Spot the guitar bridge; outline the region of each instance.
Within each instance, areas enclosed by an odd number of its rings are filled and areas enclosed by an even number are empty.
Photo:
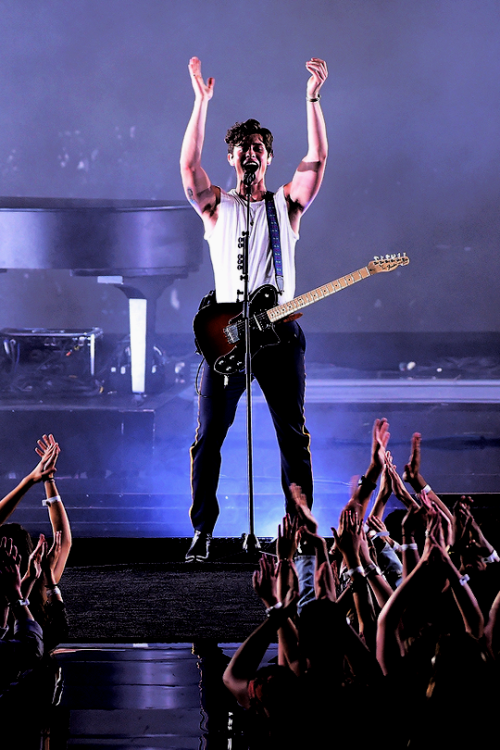
[[[239,334],[237,324],[233,324],[225,327],[224,329],[224,333],[227,339],[230,344],[236,344],[239,340]]]

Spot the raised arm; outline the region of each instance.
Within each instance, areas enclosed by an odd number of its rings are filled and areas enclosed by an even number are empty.
[[[371,517],[375,517],[382,520],[383,518],[386,505],[392,493],[392,481],[389,472],[389,468],[386,461],[381,477],[379,490],[369,515]],[[390,460],[390,451],[386,451],[386,457]]]
[[[313,58],[305,64],[311,76],[307,83],[306,95],[308,148],[307,153],[300,163],[290,183],[285,186],[285,193],[289,206],[289,215],[293,229],[297,231],[302,213],[307,209],[319,191],[323,179],[328,151],[328,146],[325,122],[320,103],[320,91],[328,75],[327,64],[319,58]]]
[[[201,165],[201,158],[205,135],[205,131],[208,103],[213,96],[214,78],[208,78],[206,84],[201,73],[201,61],[196,57],[191,57],[188,67],[195,96],[193,110],[185,132],[181,150],[180,163],[181,176],[184,189],[187,198],[206,223],[210,224],[213,219],[220,195],[219,189],[213,186],[207,174]]]
[[[405,466],[403,476],[403,480],[409,483],[417,494],[423,491],[427,494],[430,500],[436,503],[441,510],[452,520],[452,513],[442,500],[436,494],[430,487],[420,472],[421,458],[421,433],[414,433],[412,437],[410,456],[408,462]]]
[[[53,440],[52,436],[44,436],[48,441],[43,451],[35,449],[40,457],[40,460],[36,467],[26,476],[21,481],[14,490],[13,490],[0,501],[0,525],[3,524],[15,509],[22,498],[33,485],[42,481],[55,471],[55,466],[59,450],[58,444]]]
[[[362,520],[349,503],[342,511],[340,515],[338,529],[332,528],[336,547],[341,551],[344,564],[348,571],[351,581],[351,588],[359,626],[359,631],[370,649],[375,645],[376,631],[376,619],[367,581],[364,574],[364,570],[361,564],[360,552],[362,529]]]
[[[245,708],[250,708],[249,681],[253,679],[268,648],[279,630],[284,627],[296,607],[296,592],[291,591],[283,604],[278,601],[276,576],[272,569],[272,562],[263,555],[259,564],[259,570],[254,573],[253,580],[254,589],[266,607],[266,618],[240,646],[232,658],[223,675],[223,682],[237,700],[239,704]]]
[[[59,494],[53,475],[44,482],[46,497],[46,503],[52,528],[53,538],[55,539],[58,533],[60,536],[60,548],[58,556],[53,568],[53,574],[56,584],[59,582],[64,571],[71,548],[72,544],[72,534],[69,519],[61,497]]]
[[[375,420],[372,433],[372,446],[370,463],[365,473],[360,479],[357,488],[349,501],[348,506],[357,511],[362,520],[365,516],[368,504],[371,496],[376,487],[376,484],[386,464],[386,448],[390,437],[388,420],[383,418]]]

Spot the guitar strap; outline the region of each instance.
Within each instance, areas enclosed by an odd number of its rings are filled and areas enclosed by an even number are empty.
[[[268,191],[265,196],[266,210],[274,265],[277,289],[279,294],[282,294],[284,289],[284,283],[279,225],[277,219],[276,209],[272,192]]]

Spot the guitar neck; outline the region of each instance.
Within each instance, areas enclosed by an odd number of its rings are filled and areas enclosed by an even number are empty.
[[[366,266],[308,292],[298,296],[290,301],[272,308],[266,312],[271,322],[276,322],[283,319],[307,306],[311,305],[364,279],[368,278],[371,274]]]

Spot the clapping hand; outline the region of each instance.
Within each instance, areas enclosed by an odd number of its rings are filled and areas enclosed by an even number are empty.
[[[386,418],[376,419],[374,423],[372,437],[372,463],[382,472],[385,466],[386,458],[386,448],[390,437],[389,428],[389,424]]]
[[[44,481],[52,476],[56,470],[56,464],[60,449],[58,444],[52,435],[43,435],[43,437],[37,441],[37,445],[35,451],[41,459],[29,476],[34,483]]]
[[[403,480],[413,485],[413,484],[418,478],[420,470],[421,454],[421,434],[416,432],[412,435],[410,455],[407,465],[405,465],[403,475]]]
[[[46,555],[47,547],[45,536],[42,533],[35,548],[28,558],[28,563],[26,571],[22,579],[22,591],[25,598],[29,596],[35,582],[39,579],[42,574],[43,566],[43,561]]]

